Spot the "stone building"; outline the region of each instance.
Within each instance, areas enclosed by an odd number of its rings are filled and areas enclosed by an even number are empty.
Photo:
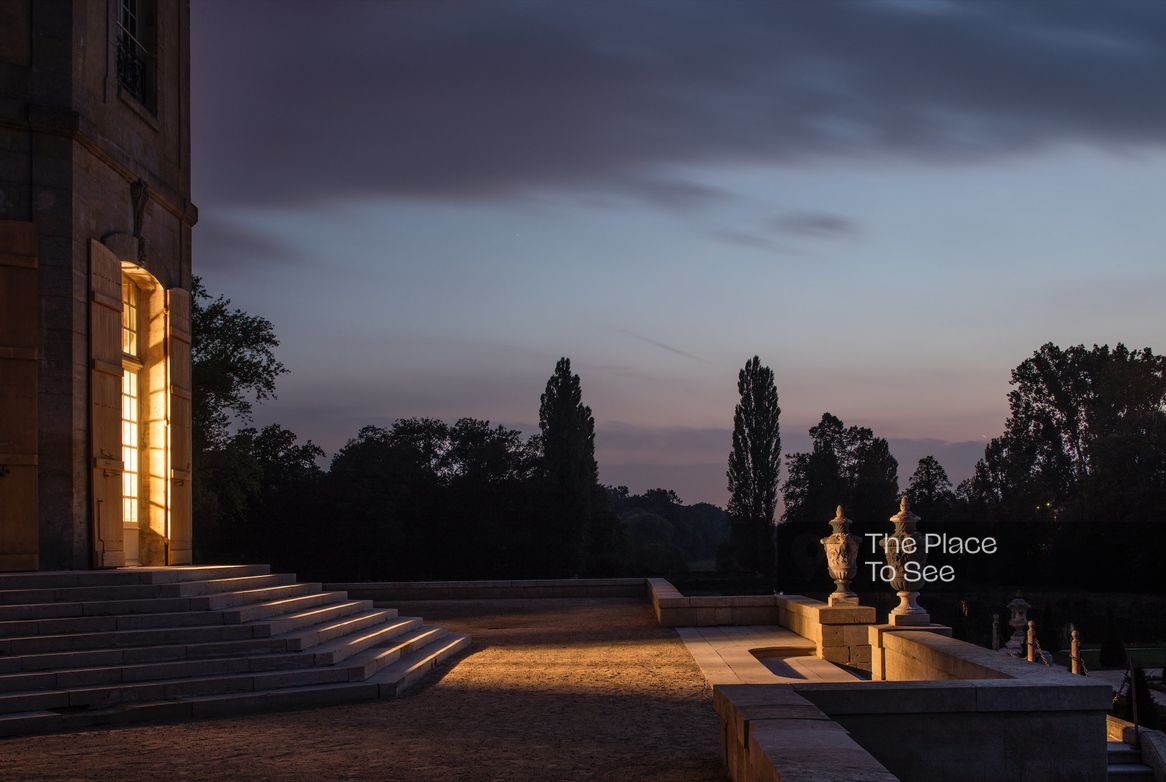
[[[190,563],[191,557],[190,335],[191,231],[198,214],[190,200],[188,0],[0,0],[0,570],[48,570]]]

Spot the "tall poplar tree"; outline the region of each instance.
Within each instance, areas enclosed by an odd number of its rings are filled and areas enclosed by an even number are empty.
[[[727,511],[730,520],[734,554],[739,564],[746,569],[760,573],[771,579],[775,577],[777,569],[774,533],[774,521],[781,451],[778,396],[772,370],[760,364],[759,356],[754,356],[739,373],[738,384],[740,400],[735,409],[732,444],[727,473],[730,496]]]
[[[582,404],[580,377],[571,372],[570,360],[564,356],[558,362],[541,398],[539,421],[542,438],[544,472],[547,480],[554,532],[547,549],[552,553],[553,567],[562,575],[580,575],[585,569],[589,527],[598,480],[598,472],[594,452],[594,421],[590,408]]]

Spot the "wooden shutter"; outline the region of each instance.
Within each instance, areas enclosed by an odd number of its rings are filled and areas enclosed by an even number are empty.
[[[38,568],[37,421],[39,306],[35,225],[27,222],[0,221],[0,571],[33,570]]]
[[[92,483],[93,564],[98,568],[124,566],[122,511],[121,402],[122,370],[121,343],[122,278],[120,260],[100,242],[90,240],[90,431]]]
[[[169,544],[169,564],[189,564],[192,560],[192,489],[191,485],[192,461],[192,379],[191,374],[190,293],[180,287],[167,291],[170,393],[170,450],[171,468]]]

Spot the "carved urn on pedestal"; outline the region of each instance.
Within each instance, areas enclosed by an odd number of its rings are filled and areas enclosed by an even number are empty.
[[[829,522],[832,528],[832,533],[820,541],[825,550],[829,574],[835,582],[835,591],[828,597],[828,605],[858,605],[858,597],[850,588],[850,583],[857,574],[859,543],[856,537],[848,533],[851,521],[844,516],[843,509],[839,504],[834,518]]]
[[[907,498],[903,496],[900,503],[900,511],[889,519],[894,525],[894,532],[882,541],[887,564],[895,571],[891,583],[901,601],[891,612],[889,619],[890,625],[925,625],[930,623],[929,614],[917,604],[918,590],[921,586],[922,580],[910,580],[911,573],[918,573],[926,562],[926,553],[923,543],[923,536],[915,530],[921,518],[909,510]],[[913,567],[908,568],[908,563],[913,563]]]

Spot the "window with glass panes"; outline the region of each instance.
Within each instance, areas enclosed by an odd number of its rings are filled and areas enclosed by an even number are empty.
[[[140,344],[141,337],[139,304],[140,300],[140,290],[130,279],[123,277],[122,290],[122,313],[121,334],[123,374],[121,400],[122,416],[122,517],[125,524],[137,525],[140,519],[141,477],[140,457],[141,449],[141,407],[140,378],[142,366]]]

